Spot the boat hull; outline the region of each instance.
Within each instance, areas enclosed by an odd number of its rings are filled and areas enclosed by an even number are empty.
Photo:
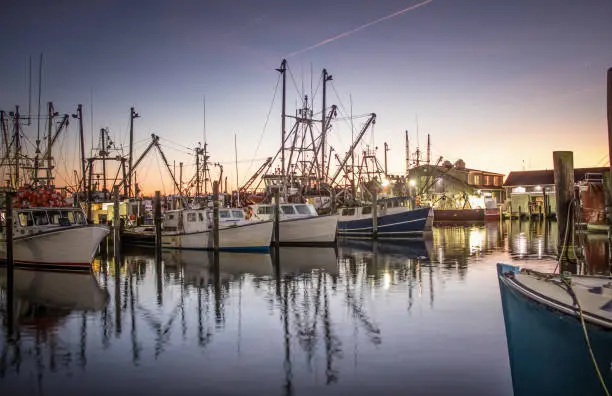
[[[485,209],[434,209],[434,222],[439,223],[449,223],[472,222],[481,222],[485,220]]]
[[[272,234],[273,224],[270,220],[231,227],[223,228],[219,229],[219,250],[224,251],[269,251]],[[162,247],[169,249],[187,249],[210,250],[214,249],[213,242],[213,232],[211,230],[201,232],[169,234],[162,234]]]
[[[569,315],[529,298],[513,286],[502,274],[512,267],[498,264],[498,275],[506,333],[514,395],[576,395],[581,394],[585,395],[604,394],[587,349],[581,323],[576,317]],[[612,385],[612,372],[609,368],[612,360],[612,331],[587,323],[587,330],[595,357],[608,388]]]
[[[385,214],[378,215],[377,220],[377,232],[373,231],[373,221],[371,216],[347,220],[340,218],[338,220],[338,235],[346,237],[391,237],[414,236],[419,236],[431,228],[431,218],[433,210],[429,208],[418,208],[413,210],[404,209]]]
[[[13,243],[13,256],[15,265],[26,267],[45,267],[61,269],[83,269],[90,268],[91,264],[101,242],[109,233],[108,227],[96,225],[61,228],[36,234],[14,238]],[[6,241],[0,241],[0,261],[6,262]]]
[[[279,222],[279,243],[285,245],[330,245],[334,243],[336,239],[337,225],[338,220],[337,216],[326,216],[315,216],[311,217],[287,220],[283,220]]]

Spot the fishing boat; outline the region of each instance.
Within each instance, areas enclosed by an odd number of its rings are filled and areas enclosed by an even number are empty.
[[[423,236],[424,233],[431,230],[433,219],[433,209],[426,207],[418,207],[413,209],[408,206],[400,206],[401,200],[397,199],[392,199],[384,201],[379,201],[376,216],[373,216],[372,206],[364,206],[339,209],[338,228],[338,235],[346,237],[396,237]]]
[[[331,215],[319,215],[312,204],[304,203],[284,203],[279,205],[279,243],[285,245],[330,245],[335,243],[336,238],[337,216]],[[250,206],[253,212],[253,217],[263,220],[273,220],[274,214],[274,205],[266,204],[259,204]]]
[[[209,209],[181,209],[164,212],[162,239],[161,243],[163,248],[174,249],[191,249],[210,250],[214,249],[213,240],[213,211]],[[219,250],[226,251],[268,251],[272,235],[273,221],[259,221],[252,219],[245,219],[241,209],[220,208],[219,213]]]
[[[607,276],[561,276],[557,274],[546,274],[505,264],[497,264],[497,270],[504,317],[514,393],[518,395],[541,395],[545,394],[566,395],[588,395],[605,394],[604,388],[612,386],[612,372],[610,368],[612,360],[612,278]]]
[[[13,213],[13,258],[15,264],[25,267],[48,267],[58,269],[76,270],[89,268],[100,243],[109,234],[108,226],[87,224],[86,218],[82,209],[70,207],[34,207],[32,208],[14,208]],[[5,262],[7,257],[6,228],[3,224],[0,236],[0,261]],[[3,209],[2,218],[4,223],[5,213]]]

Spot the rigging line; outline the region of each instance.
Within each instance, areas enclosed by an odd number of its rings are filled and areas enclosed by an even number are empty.
[[[281,79],[281,74],[279,73],[276,84],[274,90],[273,97],[269,107],[265,122],[261,132],[254,154],[255,157],[257,155],[265,133],[268,124],[270,119],[271,114],[280,83]],[[254,156],[245,172],[246,174],[243,179],[241,184],[244,184],[246,180],[246,175],[249,175],[254,161]]]
[[[173,141],[169,139],[164,137],[160,137],[160,140],[165,143],[168,143],[173,144],[180,147],[188,150],[191,152],[193,152],[194,148],[193,147],[189,147],[179,143]]]
[[[160,180],[162,184],[162,190],[164,194],[165,196],[166,194],[166,190],[164,180],[163,181],[164,178],[162,174],[160,161],[159,156],[159,154],[157,150],[155,150],[155,157],[157,162],[157,166],[160,176]]]
[[[290,76],[297,93],[301,96],[301,94],[296,81],[294,77],[290,67],[287,67],[287,71],[289,71]],[[300,101],[303,100],[303,95],[300,99]]]
[[[347,114],[346,107],[343,103],[337,91],[334,83],[332,79],[331,81],[331,85],[332,89],[338,100],[341,107],[342,107],[344,114]]]

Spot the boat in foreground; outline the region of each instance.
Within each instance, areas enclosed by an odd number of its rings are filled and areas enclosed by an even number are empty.
[[[102,225],[91,225],[87,223],[84,213],[81,209],[68,207],[43,207],[39,208],[14,208],[13,243],[13,258],[16,265],[35,268],[44,267],[56,269],[75,270],[90,269],[92,261],[102,240],[109,234],[109,228]],[[6,228],[2,226],[2,231],[0,235],[0,261],[6,262]]]
[[[512,376],[514,395],[542,395],[546,394],[565,395],[590,395],[605,394],[602,382],[610,389],[612,380],[612,278],[600,276],[576,276],[562,277],[556,274],[544,274],[505,264],[498,264],[497,268]],[[590,349],[585,338],[585,330],[588,335]],[[594,363],[595,361],[601,374],[601,380]]]

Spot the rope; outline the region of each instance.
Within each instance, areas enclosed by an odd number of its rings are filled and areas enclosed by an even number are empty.
[[[279,74],[274,90],[273,97],[267,114],[266,119],[255,150],[254,155],[245,173],[248,175],[249,174],[256,156],[258,152],[264,136],[268,124],[278,90],[281,79]],[[241,185],[243,185],[248,178],[244,175]]]
[[[584,317],[582,306],[576,294],[571,285],[571,279],[568,278],[561,275],[560,280],[567,288],[563,288],[557,281],[552,283],[560,287],[568,293],[572,298],[577,308],[577,311],[580,321],[590,358],[602,387],[606,396],[610,396],[610,394],[595,357],[588,333]],[[531,269],[523,269],[522,272],[534,275],[546,281],[551,281],[554,279],[553,274],[542,273]]]
[[[575,302],[578,309],[579,316],[581,323],[581,325],[587,346],[591,360],[596,371],[598,378],[606,396],[611,396],[600,370],[593,351],[588,334],[584,318],[582,307],[577,296],[574,291],[571,285],[571,280],[564,277],[560,278],[567,287],[567,292],[571,295]]]
[[[568,206],[566,222],[565,233],[562,248],[555,267],[553,271],[555,274],[558,268],[560,269],[560,264],[564,256],[567,246],[568,237],[570,228],[569,225],[570,219],[570,215],[572,207],[575,203],[575,199],[572,199],[569,204]]]

